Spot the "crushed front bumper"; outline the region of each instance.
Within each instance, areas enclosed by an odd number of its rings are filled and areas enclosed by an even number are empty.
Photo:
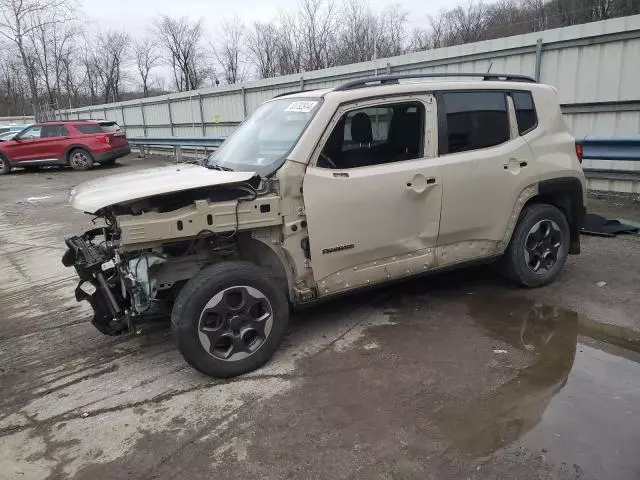
[[[119,285],[119,277],[114,261],[114,252],[102,244],[95,244],[91,241],[97,236],[102,234],[103,229],[93,229],[80,236],[69,237],[65,241],[69,249],[63,254],[62,263],[68,267],[74,267],[79,277],[79,282],[75,292],[76,301],[88,301],[94,310],[92,323],[98,330],[107,335],[117,335],[129,330],[130,326],[126,313],[125,300]]]

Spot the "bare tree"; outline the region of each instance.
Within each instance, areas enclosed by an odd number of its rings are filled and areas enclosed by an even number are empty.
[[[471,1],[464,6],[459,6],[449,11],[447,15],[452,26],[452,33],[455,39],[455,43],[467,43],[481,40],[483,36],[486,19],[486,6],[482,3],[473,3]]]
[[[380,16],[380,28],[378,29],[377,44],[377,57],[387,57],[400,55],[405,52],[405,44],[406,28],[408,13],[397,4],[388,6],[384,9]]]
[[[529,21],[528,23],[530,31],[540,31],[548,28],[548,4],[543,0],[523,0],[521,7]]]
[[[345,25],[349,26],[340,30],[339,39],[339,46],[336,53],[336,59],[337,63],[342,64],[361,62],[370,60],[376,56],[376,44],[379,28],[379,21],[375,14],[373,14],[366,0],[346,0],[340,12],[340,17]]]
[[[278,31],[275,25],[271,23],[265,23],[255,22],[252,31],[246,36],[246,42],[248,50],[256,67],[257,73],[260,78],[266,78],[275,76],[277,72],[278,41],[279,43]]]
[[[57,12],[40,12],[34,16],[36,20],[36,26],[27,36],[30,52],[37,71],[38,81],[44,85],[47,101],[51,105],[62,99],[62,92],[65,61],[67,64],[77,36],[77,27],[70,21],[62,25],[55,21]]]
[[[69,18],[69,0],[0,0],[0,35],[16,45],[28,81],[30,97],[35,106],[38,98],[38,88],[36,78],[36,63],[33,58],[33,52],[29,50],[28,38],[36,29],[62,23]]]
[[[96,75],[100,82],[102,87],[102,96],[105,103],[110,102],[116,102],[120,100],[124,69],[132,40],[126,32],[108,31],[105,33],[99,33],[96,39],[95,47],[90,58],[90,65],[94,71],[92,72],[88,71],[88,75]]]
[[[136,67],[142,83],[143,95],[145,98],[149,96],[149,88],[150,84],[149,77],[151,70],[158,65],[160,58],[153,39],[149,37],[146,37],[139,40],[134,43],[134,54]]]
[[[178,91],[186,91],[198,88],[206,77],[206,69],[200,65],[202,50],[201,46],[203,30],[201,20],[192,24],[187,18],[172,18],[163,14],[156,23],[155,27],[157,38],[168,55],[168,63],[172,69],[175,85]]]
[[[283,75],[301,72],[303,68],[303,28],[298,20],[297,15],[293,14],[281,14],[279,18],[278,37],[277,73]]]
[[[0,43],[0,109],[7,114],[12,115],[19,115],[24,114],[30,110],[26,101],[29,97],[29,87],[26,82],[26,76],[24,71],[24,67],[17,53],[15,45]]]
[[[221,27],[222,36],[218,40],[217,45],[211,44],[213,54],[224,73],[224,78],[227,84],[233,84],[243,80],[245,67],[243,46],[246,37],[244,25],[238,17],[235,17],[231,20],[226,20],[222,22]]]
[[[332,48],[334,47],[334,40],[337,27],[337,22],[335,5],[332,0],[300,0],[299,23],[301,25],[302,43],[304,50],[304,66],[306,70],[315,70],[325,68],[333,64]]]

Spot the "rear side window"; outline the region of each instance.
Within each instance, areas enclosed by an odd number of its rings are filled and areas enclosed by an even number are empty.
[[[74,127],[79,131],[84,134],[98,134],[103,133],[103,131],[100,126],[99,124],[75,124]]]
[[[505,92],[479,91],[477,92],[445,92],[438,95],[439,127],[439,154],[455,153],[495,146],[508,141],[510,137],[509,122],[507,109],[506,96]]]
[[[68,132],[65,126],[61,125],[46,125],[42,127],[41,134],[41,138],[63,137],[68,135]]]
[[[534,129],[537,125],[537,117],[532,96],[530,92],[513,92],[512,97],[514,104],[518,126],[518,130],[521,136]]]

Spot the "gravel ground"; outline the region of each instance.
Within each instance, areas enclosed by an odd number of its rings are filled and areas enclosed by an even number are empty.
[[[555,284],[537,290],[521,290],[508,285],[489,267],[467,269],[397,284],[296,312],[282,348],[267,366],[251,374],[224,382],[205,377],[191,369],[176,351],[168,327],[160,325],[138,336],[104,337],[88,323],[89,309],[74,301],[75,275],[60,264],[64,236],[85,230],[91,218],[66,206],[69,189],[86,179],[167,163],[168,159],[127,157],[117,167],[81,172],[55,169],[0,177],[0,463],[0,479],[248,478],[477,479],[636,479],[640,477],[640,353],[640,236],[611,238],[583,237],[583,254],[571,257]],[[589,209],[611,217],[640,221],[640,203],[629,197],[590,196]]]

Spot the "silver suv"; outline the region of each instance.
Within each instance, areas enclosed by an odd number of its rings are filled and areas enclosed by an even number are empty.
[[[256,110],[214,154],[200,164],[184,164],[117,175],[80,185],[70,194],[73,207],[104,218],[104,225],[68,239],[63,264],[76,267],[80,279],[75,298],[89,301],[94,310],[93,325],[110,336],[133,329],[152,317],[170,317],[180,351],[190,364],[205,374],[224,378],[248,372],[264,364],[278,348],[287,324],[290,307],[326,299],[341,293],[471,263],[497,259],[505,274],[520,286],[537,287],[553,281],[569,255],[579,253],[579,233],[584,213],[585,181],[576,144],[561,116],[556,90],[524,76],[488,74],[445,74],[422,74],[368,78],[349,82],[332,89],[298,92],[271,99]]]

